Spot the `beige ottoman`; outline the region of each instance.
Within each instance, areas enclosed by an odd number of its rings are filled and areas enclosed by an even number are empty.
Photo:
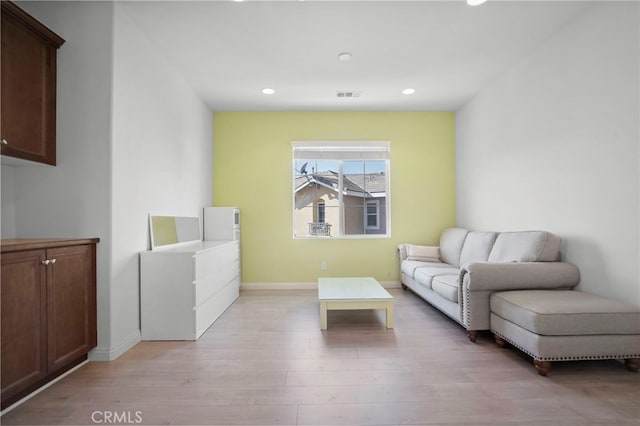
[[[494,293],[490,299],[490,313],[491,329],[498,345],[504,346],[505,340],[534,358],[534,364],[540,375],[546,376],[553,361],[608,359],[624,359],[627,369],[637,372],[640,365],[640,310],[631,305],[582,292],[569,290],[525,290]]]

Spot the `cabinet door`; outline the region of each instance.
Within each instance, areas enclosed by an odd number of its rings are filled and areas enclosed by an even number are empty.
[[[63,40],[12,3],[7,1],[2,1],[1,14],[1,36],[2,44],[0,52],[1,58],[1,108],[2,112],[0,126],[2,137],[2,154],[52,165],[56,165],[56,145],[55,141],[56,125],[56,52]]]
[[[20,252],[2,254],[1,265],[1,389],[3,402],[47,376],[46,344],[47,346],[45,266],[41,263],[45,258],[45,250],[33,250]]]
[[[96,301],[95,272],[95,245],[80,245],[78,246],[64,247],[47,250],[47,258],[52,262],[47,267],[47,295],[48,339],[48,364],[50,373],[60,368],[66,367],[69,363],[85,355],[90,350],[96,346]]]

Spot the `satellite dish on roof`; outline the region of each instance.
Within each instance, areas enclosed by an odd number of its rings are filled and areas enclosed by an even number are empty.
[[[305,162],[302,166],[300,170],[299,171],[300,174],[306,175],[307,173],[306,168],[308,164],[308,162]]]

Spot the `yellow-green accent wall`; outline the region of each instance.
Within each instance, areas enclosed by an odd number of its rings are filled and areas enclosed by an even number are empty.
[[[399,281],[399,263],[396,253],[397,245],[402,242],[433,244],[437,242],[442,229],[455,224],[455,116],[453,112],[215,112],[214,116],[213,149],[213,206],[235,206],[241,208],[242,281],[246,283],[282,283],[315,282],[319,276],[372,276],[381,281]],[[379,239],[292,239],[292,153],[291,142],[304,140],[387,140],[391,142],[391,237]],[[327,262],[327,271],[321,271],[321,262]]]

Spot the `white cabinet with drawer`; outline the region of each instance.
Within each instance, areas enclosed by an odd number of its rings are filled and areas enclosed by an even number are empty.
[[[140,256],[141,280],[141,328],[142,340],[197,340],[235,300],[239,296],[240,278],[240,256],[239,241],[199,241],[184,245],[165,249],[142,252]]]

